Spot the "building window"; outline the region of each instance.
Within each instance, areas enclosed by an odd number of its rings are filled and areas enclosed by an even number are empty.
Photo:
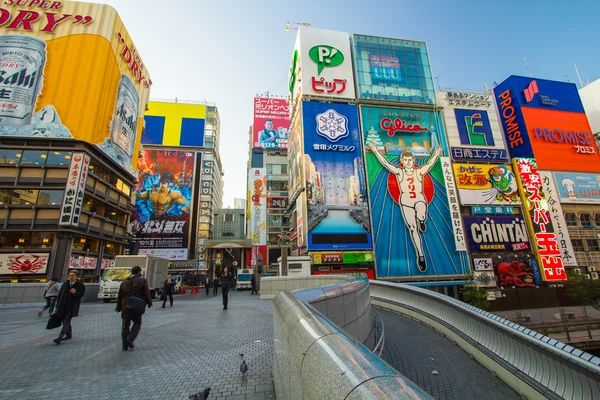
[[[0,164],[18,164],[20,161],[22,156],[22,152],[19,150],[0,150]]]
[[[224,214],[224,222],[234,222],[234,214]]]
[[[595,216],[595,225],[599,227],[600,227],[600,213],[596,213]]]
[[[50,151],[49,153],[48,151],[48,156],[46,162],[47,165],[69,165],[71,160],[72,152],[62,152]]]
[[[72,250],[83,251],[97,253],[99,252],[100,244],[99,240],[87,237],[81,236],[75,236],[73,240]]]
[[[572,240],[572,243],[574,251],[579,252],[584,252],[585,250],[583,242],[583,240],[579,239],[576,239]]]
[[[592,225],[591,219],[591,215],[588,213],[581,213],[580,216],[580,218],[582,226],[588,226]]]
[[[267,174],[282,175],[288,174],[287,173],[287,165],[285,164],[267,164]]]
[[[588,249],[588,251],[596,252],[600,251],[600,247],[597,239],[587,239],[586,242]]]
[[[28,150],[23,152],[21,159],[21,164],[27,164],[42,165],[46,164],[46,160],[48,156],[48,151],[32,151]]]
[[[577,222],[576,215],[573,213],[565,213],[565,218],[567,226],[577,226]]]

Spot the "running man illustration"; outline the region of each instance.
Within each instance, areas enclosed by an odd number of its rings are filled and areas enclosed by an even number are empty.
[[[398,203],[400,204],[403,217],[406,227],[408,228],[413,245],[417,254],[417,264],[419,271],[425,272],[427,267],[422,244],[421,232],[425,232],[428,215],[428,203],[423,192],[424,184],[424,178],[435,164],[442,153],[441,147],[436,147],[428,161],[422,166],[415,166],[415,159],[413,154],[409,152],[404,152],[400,158],[401,165],[395,165],[388,161],[377,149],[377,145],[374,141],[370,141],[368,146],[382,166],[395,176],[401,194]]]

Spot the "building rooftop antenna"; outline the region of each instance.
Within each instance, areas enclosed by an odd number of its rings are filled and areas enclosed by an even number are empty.
[[[576,71],[577,75],[578,78],[580,83],[580,87],[583,88],[584,86],[584,84],[581,77],[576,64],[574,62],[574,67]]]
[[[300,26],[310,27],[312,25],[309,23],[291,22],[287,22],[286,25],[285,31],[288,32],[291,30],[298,30]]]
[[[527,60],[525,57],[524,60],[528,73],[529,77],[532,77],[531,71]]]

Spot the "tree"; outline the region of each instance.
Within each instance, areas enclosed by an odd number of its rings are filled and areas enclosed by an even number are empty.
[[[600,298],[600,281],[586,278],[584,275],[579,275],[571,271],[568,274],[568,279],[565,283],[567,297],[574,301],[580,303],[584,311],[584,314],[587,319],[587,314],[585,306],[591,306],[596,309],[600,309],[598,302]]]
[[[478,287],[474,284],[468,284],[463,287],[462,290],[463,301],[474,306],[483,310],[487,310],[491,304],[487,298],[487,291],[482,289]],[[473,280],[473,275],[471,275],[466,277],[471,281]]]

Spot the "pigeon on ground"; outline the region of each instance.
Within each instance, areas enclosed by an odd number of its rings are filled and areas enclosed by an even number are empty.
[[[203,390],[189,396],[189,399],[194,400],[204,400],[208,399],[211,389],[212,388],[208,387]]]

